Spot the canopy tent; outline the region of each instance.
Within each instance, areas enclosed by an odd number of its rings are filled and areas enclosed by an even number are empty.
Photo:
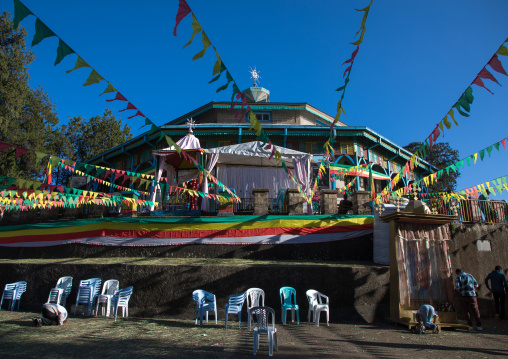
[[[167,172],[167,183],[170,184],[174,181],[181,182],[185,182],[197,177],[199,173],[194,164],[180,155],[174,146],[169,147],[164,149],[151,151],[155,159],[158,157],[156,175],[155,180],[156,186],[153,191],[151,197],[151,201],[155,201],[157,191],[160,190],[159,182],[163,172],[165,169]],[[203,151],[201,147],[199,139],[190,131],[187,135],[180,139],[176,143],[181,149],[185,150],[187,154],[199,161]],[[176,177],[178,169],[178,178]]]
[[[258,141],[254,141],[233,145],[208,149],[204,149],[205,153],[214,154],[219,154],[218,165],[224,164],[231,165],[253,166],[262,167],[271,167],[276,166],[280,163],[279,160],[272,156],[272,151],[264,148],[262,142]],[[281,155],[282,160],[283,160],[288,168],[294,168],[293,159],[304,160],[310,160],[313,155],[277,146],[275,146]]]
[[[341,164],[329,164],[330,171],[330,175],[339,175],[356,176],[369,178],[369,169],[364,169],[358,170],[357,166]],[[380,180],[390,180],[390,176],[380,173],[381,172],[372,171],[372,175],[373,179]]]
[[[262,142],[256,141],[203,150],[208,154],[217,162],[217,175],[225,185],[236,190],[237,195],[249,198],[254,188],[268,188],[270,195],[275,195],[281,189],[296,188],[296,183],[290,179],[288,175],[282,167],[279,160],[272,156],[272,151],[264,148]],[[311,154],[297,151],[278,146],[275,146],[281,155],[286,167],[294,169],[293,173],[298,181],[303,191],[308,194],[310,191],[309,179]]]

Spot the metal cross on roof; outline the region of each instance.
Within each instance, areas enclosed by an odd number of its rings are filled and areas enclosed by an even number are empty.
[[[191,118],[186,121],[186,125],[189,126],[189,132],[191,132],[192,134],[193,130],[192,132],[192,127],[195,127],[196,123],[193,119],[194,118]]]

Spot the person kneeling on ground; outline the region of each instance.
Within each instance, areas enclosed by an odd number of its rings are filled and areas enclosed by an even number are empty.
[[[33,318],[34,325],[38,326],[47,325],[62,325],[66,323],[68,314],[65,308],[58,304],[49,303],[45,303],[42,308],[42,312],[41,313],[42,317],[40,318],[37,317]]]
[[[420,307],[420,308],[416,314],[416,320],[417,320],[419,324],[424,326],[424,328],[433,330],[434,333],[438,332],[438,326],[433,322],[432,321],[435,315],[437,316],[437,314],[434,309],[432,305],[425,304]],[[425,330],[422,331],[425,332]]]

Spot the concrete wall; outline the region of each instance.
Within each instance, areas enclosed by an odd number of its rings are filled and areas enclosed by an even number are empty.
[[[478,297],[479,306],[481,315],[485,317],[494,317],[494,310],[493,297],[489,292],[484,283],[485,277],[492,271],[497,264],[503,266],[503,273],[508,276],[508,226],[504,225],[490,225],[482,223],[476,224],[468,224],[452,225],[452,231],[453,239],[450,243],[449,247],[454,279],[456,278],[455,273],[455,268],[460,268],[464,271],[473,275],[479,284]],[[488,249],[490,245],[490,251],[481,249]]]

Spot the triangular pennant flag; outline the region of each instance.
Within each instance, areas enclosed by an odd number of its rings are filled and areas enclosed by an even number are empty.
[[[75,53],[75,51],[70,48],[63,40],[59,39],[59,44],[57,50],[57,56],[54,64],[55,66],[61,62],[66,56],[70,54]]]
[[[493,148],[492,144],[490,147],[489,145],[486,149],[488,153],[490,159],[491,156],[491,153]]]
[[[499,83],[489,71],[484,67],[480,72],[478,75],[478,77],[482,78],[489,79],[495,82],[499,85],[501,86]]]
[[[103,80],[105,80],[101,75],[96,72],[96,70],[92,70],[88,78],[84,84],[83,85],[83,86],[87,86],[101,82]]]
[[[496,53],[496,54],[504,56],[508,56],[508,50],[505,46],[501,45],[499,49]]]
[[[194,38],[198,33],[202,31],[202,27],[201,26],[195,17],[193,13],[191,13],[192,17],[192,26],[193,32],[189,41],[183,48],[184,48],[191,44]]]
[[[0,152],[8,148],[10,148],[14,146],[14,145],[6,143],[0,142]]]
[[[36,19],[35,28],[35,34],[33,38],[31,46],[33,47],[39,43],[44,39],[48,37],[56,36],[56,34],[51,30],[38,18]]]
[[[137,110],[137,109],[132,103],[128,102],[127,107],[124,109],[118,111],[121,112],[128,110]]]
[[[179,0],[179,6],[178,11],[176,17],[176,23],[174,29],[174,33],[173,31],[174,36],[177,36],[177,28],[182,19],[186,17],[190,12],[191,14],[191,10],[189,6],[186,2],[185,0]]]
[[[470,164],[471,158],[472,157],[467,157],[466,160],[468,167],[470,167],[471,163]]]
[[[483,162],[484,155],[485,153],[485,149],[483,149],[479,151],[480,157],[480,158]]]
[[[482,87],[488,91],[492,94],[493,94],[493,92],[485,86],[485,85],[479,76],[471,83],[474,84],[478,86]]]
[[[504,69],[497,55],[498,54],[494,54],[490,61],[489,60],[488,65],[490,65],[492,69],[500,73],[508,76],[508,75]]]
[[[77,60],[73,69],[69,70],[66,71],[67,74],[70,73],[75,70],[80,68],[87,67],[91,68],[91,66],[86,63],[82,58],[78,56]]]
[[[506,146],[506,141],[507,139],[506,138],[500,141],[500,142],[503,146],[505,150],[507,149]]]
[[[203,30],[202,35],[203,50],[202,50],[195,55],[194,55],[192,59],[195,60],[203,57],[206,52],[207,48],[212,44]]]
[[[117,91],[113,86],[112,84],[108,82],[108,86],[106,88],[99,96],[101,96],[106,93],[116,92]]]
[[[500,143],[499,142],[492,145],[497,149],[495,150],[499,151],[499,149]]]
[[[16,149],[15,158],[17,158],[24,154],[24,153],[29,152],[29,150],[21,147],[17,147]]]
[[[22,3],[18,0],[14,0],[14,10],[13,29],[17,31],[19,24],[19,22],[29,15],[33,15],[33,13]]]
[[[221,76],[223,72],[227,70],[227,69],[224,64],[225,63],[220,62],[220,67],[219,74],[210,80],[209,83],[212,83],[218,80]],[[215,65],[214,67],[214,72],[215,70]],[[216,64],[217,66],[217,63]]]
[[[142,112],[138,110],[135,115],[128,117],[126,118],[131,119],[135,117],[138,116],[146,117]]]
[[[116,98],[111,99],[107,99],[106,102],[111,102],[116,100],[127,101],[129,101],[119,92],[118,91],[115,97]]]
[[[233,79],[229,73],[229,71],[226,71],[226,73],[227,83],[224,85],[220,87],[216,90],[217,93],[221,91],[226,89],[229,85],[229,83],[233,81]]]

